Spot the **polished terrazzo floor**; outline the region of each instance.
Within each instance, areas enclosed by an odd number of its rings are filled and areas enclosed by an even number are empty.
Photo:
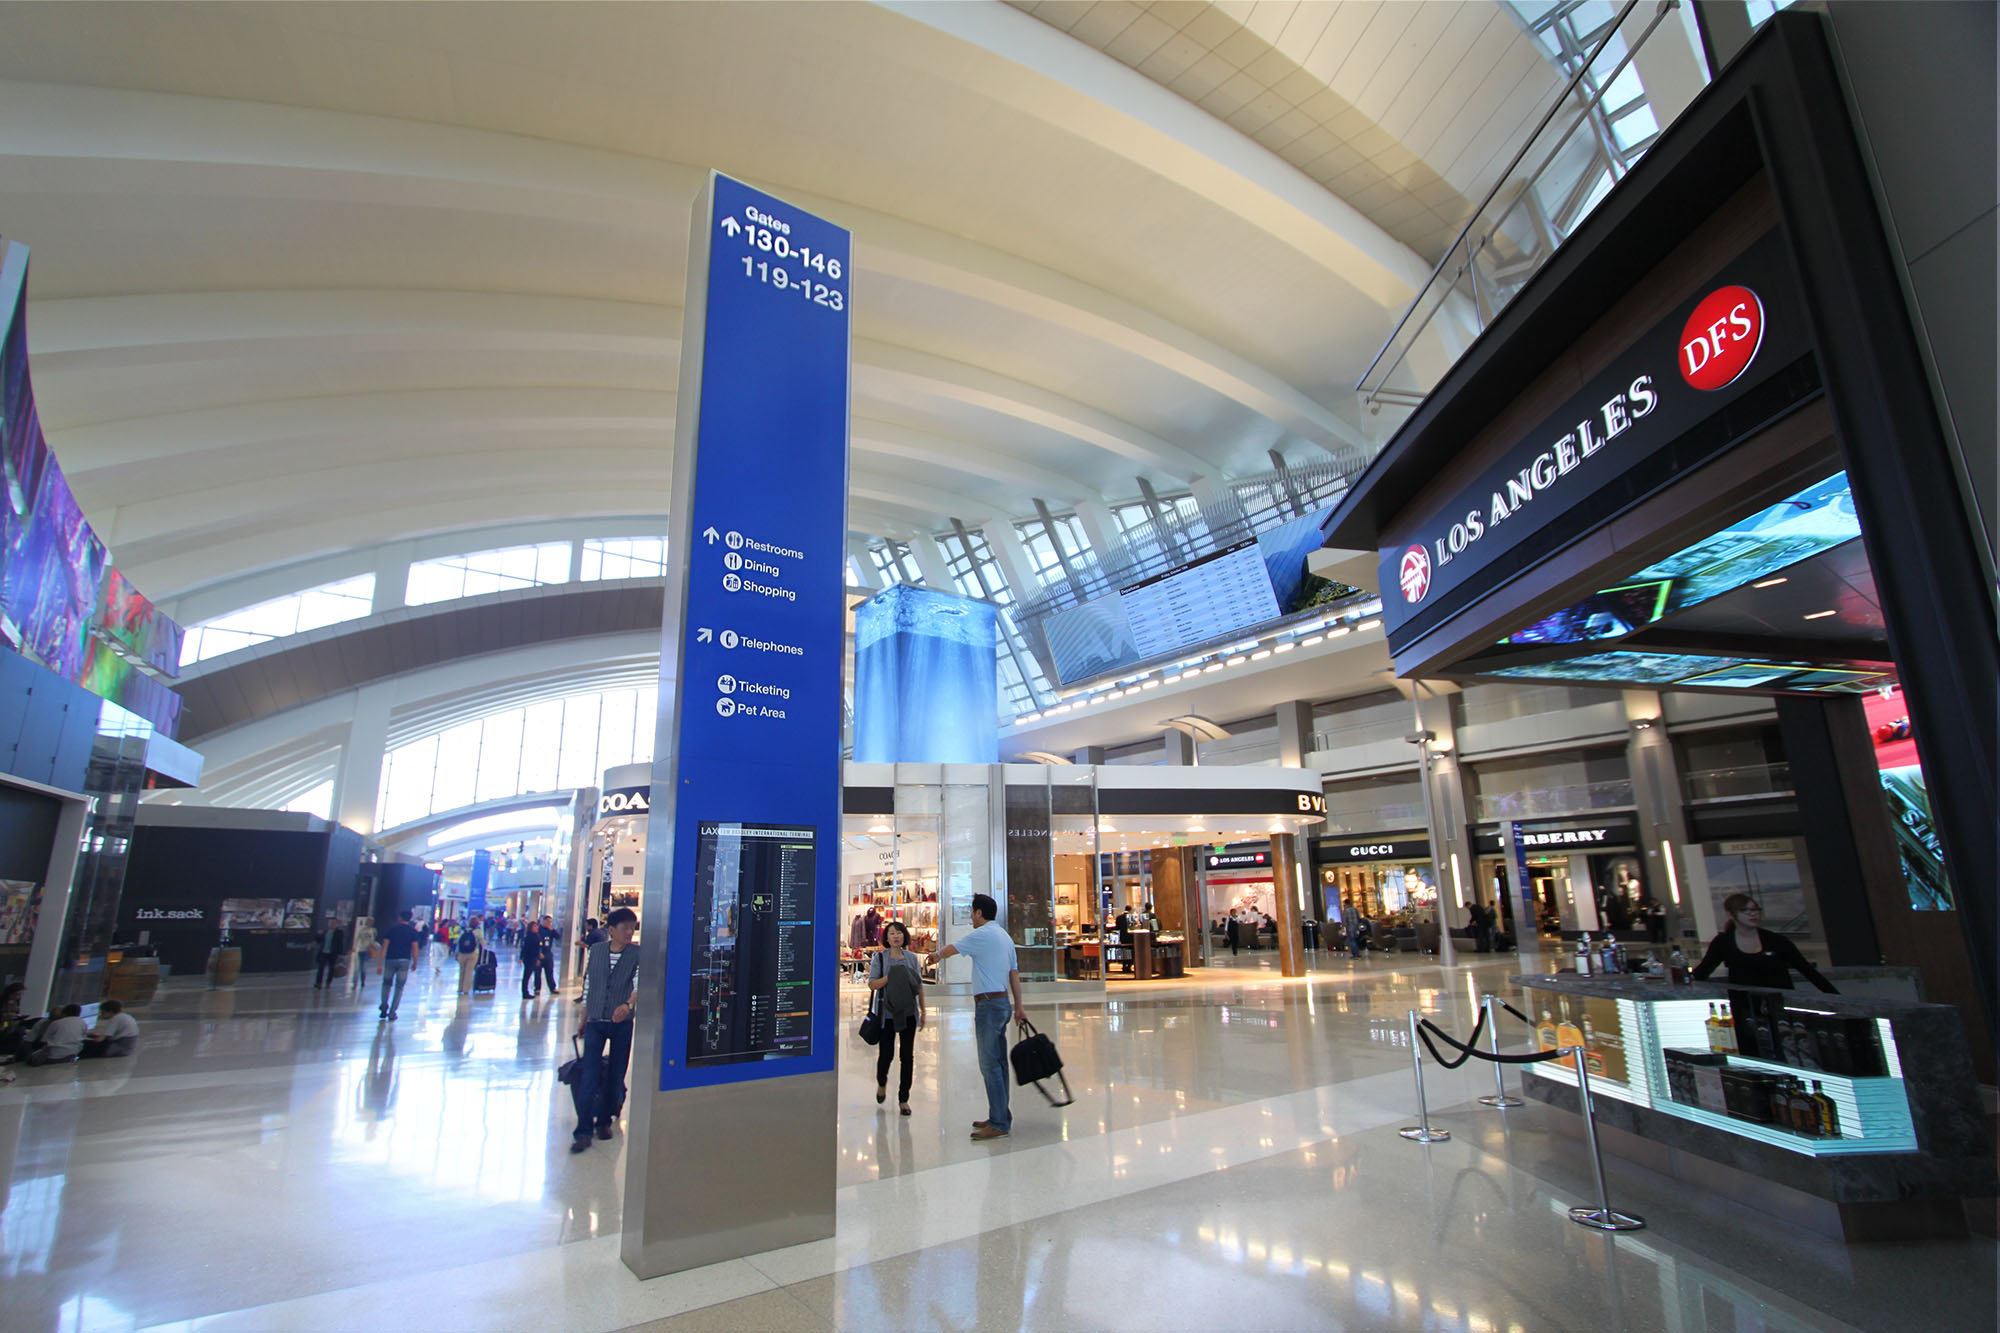
[[[1015,1135],[996,1146],[970,1144],[963,1126],[983,1112],[967,1008],[939,1005],[920,1043],[912,1119],[873,1105],[872,1053],[852,1042],[841,1076],[839,1231],[834,1239],[640,1284],[616,1260],[622,1138],[569,1156],[567,1101],[552,1078],[569,1006],[511,991],[465,1001],[420,967],[397,1024],[378,1024],[372,995],[314,992],[301,979],[247,979],[231,991],[173,984],[142,1014],[141,1052],[131,1060],[29,1071],[0,1091],[0,1332],[154,1328],[272,1330],[391,1326],[436,1330],[1080,1329],[1603,1330],[1994,1329],[1995,1247],[1987,1241],[1844,1247],[1613,1163],[1616,1201],[1649,1217],[1648,1231],[1609,1239],[1570,1225],[1564,1209],[1589,1195],[1588,1161],[1534,1106],[1499,1114],[1469,1100],[1492,1085],[1483,1066],[1429,1073],[1434,1118],[1456,1137],[1425,1149],[1395,1135],[1413,1117],[1406,1011],[1467,1031],[1480,990],[1503,987],[1510,960],[1445,970],[1410,959],[1317,957],[1307,979],[1281,980],[1270,955],[1246,955],[1185,983],[1114,983],[1106,998],[1048,1000],[1035,1014],[1064,1050],[1077,1103],[1058,1113],[1017,1092]]]

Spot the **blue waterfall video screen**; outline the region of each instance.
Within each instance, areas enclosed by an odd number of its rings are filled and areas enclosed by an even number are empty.
[[[998,763],[997,609],[993,604],[908,585],[897,585],[864,602],[855,611],[856,657],[853,716],[853,759],[860,762]]]

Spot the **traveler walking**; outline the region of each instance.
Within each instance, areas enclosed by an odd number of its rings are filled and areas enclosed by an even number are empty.
[[[579,982],[578,1001],[582,999],[583,977],[583,969],[588,957],[590,947],[603,941],[608,937],[596,918],[587,918],[578,944],[579,956],[575,972]]]
[[[1365,921],[1358,907],[1351,899],[1341,904],[1340,915],[1346,935],[1346,941],[1351,958],[1360,958],[1362,953]]]
[[[350,971],[350,993],[358,993],[364,982],[366,966],[373,954],[377,943],[377,935],[372,917],[361,917],[356,922]]]
[[[458,933],[454,948],[458,964],[458,995],[471,995],[473,975],[484,947],[478,932],[468,923]]]
[[[317,939],[314,989],[318,990],[333,985],[336,964],[346,954],[346,934],[333,917],[328,917]]]
[[[582,1041],[581,1064],[572,1092],[577,1115],[570,1152],[579,1153],[591,1147],[593,1139],[610,1139],[626,1095],[625,1078],[630,1056],[640,952],[632,941],[638,927],[638,916],[629,908],[616,908],[606,917],[607,940],[591,946],[584,968],[584,990],[576,1035]]]
[[[540,958],[542,947],[542,940],[535,923],[529,922],[521,932],[518,943],[518,958],[522,966],[521,992],[523,1001],[540,995]]]
[[[1008,1137],[1011,1130],[1007,1021],[1014,1017],[1025,1031],[1027,1021],[1021,995],[1015,943],[997,923],[997,903],[987,894],[974,894],[971,901],[972,931],[928,957],[932,964],[958,953],[972,959],[974,972],[975,1032],[978,1059],[988,1099],[987,1119],[974,1122],[971,1138],[978,1142]]]
[[[555,927],[552,916],[545,915],[541,918],[540,931],[542,945],[540,955],[540,973],[552,998],[557,992],[557,983],[554,968],[554,961],[559,956],[561,932]]]
[[[880,1026],[877,1065],[877,1105],[884,1104],[891,1061],[900,1045],[899,1113],[906,1117],[911,1115],[909,1101],[912,1083],[915,1034],[926,1024],[920,963],[909,947],[909,931],[902,922],[891,920],[882,927],[883,948],[869,959],[869,983]]]
[[[381,959],[379,970],[382,979],[380,1001],[380,1019],[395,1021],[410,971],[416,963],[424,938],[412,924],[412,911],[405,909],[398,913],[398,921],[381,936]]]

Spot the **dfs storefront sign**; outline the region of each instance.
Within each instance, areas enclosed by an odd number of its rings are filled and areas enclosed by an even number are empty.
[[[1419,522],[1414,537],[1382,551],[1382,578],[1401,593],[1384,599],[1391,633],[1446,593],[1734,399],[1793,361],[1807,348],[1803,321],[1780,264],[1782,252],[1767,238],[1717,276],[1691,304],[1641,337],[1634,347],[1488,468],[1474,485]]]

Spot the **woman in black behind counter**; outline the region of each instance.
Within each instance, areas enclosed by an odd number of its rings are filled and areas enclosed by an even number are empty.
[[[1790,938],[1760,929],[1763,912],[1760,902],[1747,893],[1735,893],[1722,903],[1731,923],[1712,940],[1703,959],[1691,973],[1695,980],[1706,980],[1719,966],[1726,968],[1726,980],[1734,985],[1792,989],[1791,971],[1797,971],[1824,993],[1837,993],[1836,988],[1807,961]]]

